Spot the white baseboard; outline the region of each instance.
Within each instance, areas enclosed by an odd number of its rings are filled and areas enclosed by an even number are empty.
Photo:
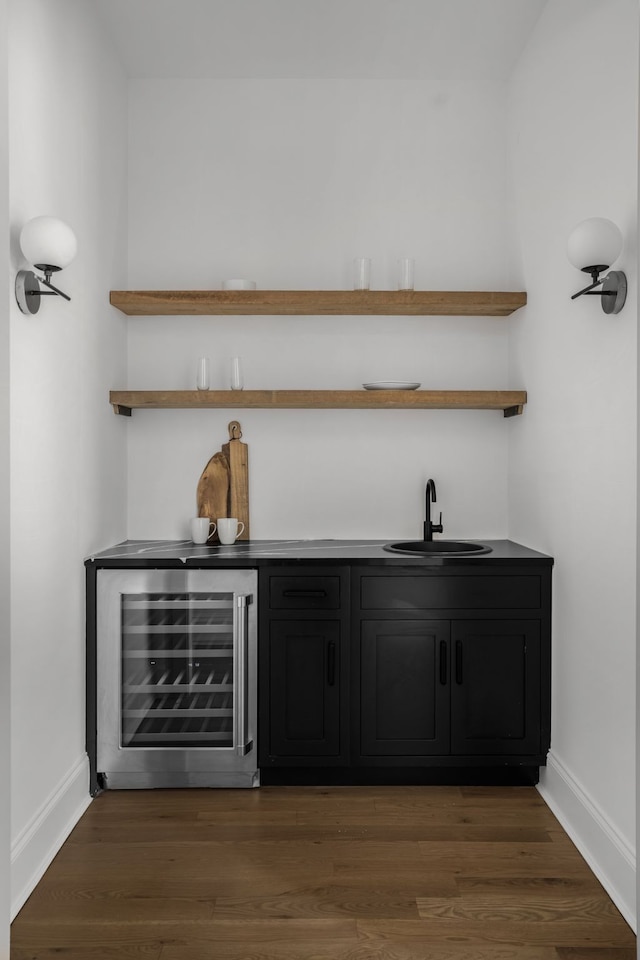
[[[11,852],[11,920],[13,920],[28,898],[77,822],[90,804],[88,758],[84,755],[54,789],[36,814],[13,842]]]
[[[598,806],[557,757],[550,753],[547,759],[547,766],[540,771],[539,792],[632,929],[636,933],[636,853],[621,835],[614,829]]]

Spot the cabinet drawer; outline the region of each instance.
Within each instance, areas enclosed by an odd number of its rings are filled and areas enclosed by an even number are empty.
[[[538,575],[506,576],[410,576],[362,576],[360,586],[360,601],[362,610],[391,610],[398,611],[450,609],[535,609],[541,606],[541,581]]]
[[[269,576],[269,605],[272,610],[338,610],[341,605],[340,576],[300,576]]]

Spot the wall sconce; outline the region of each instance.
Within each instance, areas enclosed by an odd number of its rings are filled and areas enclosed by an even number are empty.
[[[73,231],[64,221],[48,216],[41,216],[28,221],[23,228],[20,235],[20,246],[26,260],[44,273],[44,277],[38,277],[30,270],[21,270],[17,273],[15,288],[17,301],[21,311],[26,314],[34,314],[38,312],[42,295],[56,295],[68,300],[72,299],[51,283],[51,275],[67,266],[75,257],[77,250],[77,241]],[[44,284],[49,290],[40,290],[40,284]]]
[[[592,283],[572,296],[571,300],[586,294],[600,296],[603,311],[608,314],[618,314],[626,301],[627,285],[626,275],[620,271],[610,271],[606,277],[601,278],[600,274],[605,271],[616,261],[622,251],[623,239],[619,228],[610,220],[596,217],[587,219],[578,224],[569,237],[567,249],[569,261],[581,271],[591,274]],[[601,285],[602,290],[593,289]]]

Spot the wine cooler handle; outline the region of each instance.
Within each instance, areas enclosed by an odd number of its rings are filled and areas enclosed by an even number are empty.
[[[235,676],[234,680],[235,728],[235,750],[238,755],[244,756],[250,752],[253,747],[253,741],[247,741],[248,707],[248,624],[247,606],[251,598],[246,595],[237,595],[235,599],[236,606],[234,626]]]

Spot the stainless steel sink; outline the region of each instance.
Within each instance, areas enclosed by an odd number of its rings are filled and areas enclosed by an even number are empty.
[[[459,555],[476,555],[490,553],[492,548],[483,544],[465,541],[437,540],[418,540],[385,544],[383,549],[393,552],[426,556]]]

